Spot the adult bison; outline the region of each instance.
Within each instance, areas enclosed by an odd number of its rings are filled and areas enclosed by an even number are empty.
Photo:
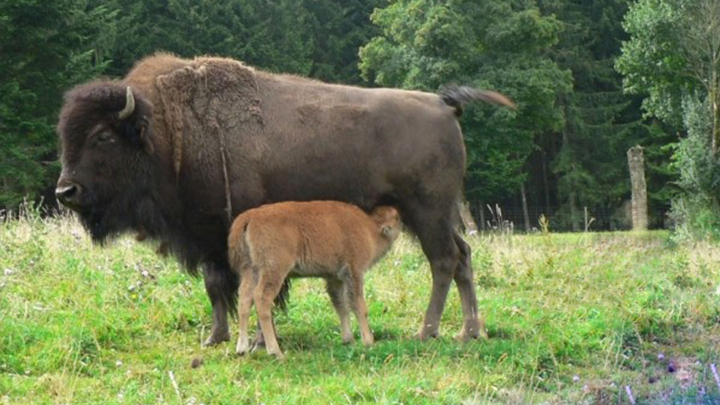
[[[150,237],[164,242],[192,273],[202,264],[205,284],[213,309],[213,326],[207,345],[229,340],[227,312],[234,307],[239,282],[229,269],[226,242],[232,219],[243,211],[267,203],[292,200],[336,200],[352,203],[368,211],[379,205],[393,205],[399,208],[404,224],[416,234],[431,265],[433,280],[430,302],[418,337],[436,337],[450,283],[454,278],[460,294],[464,319],[463,338],[474,338],[485,332],[478,314],[470,261],[470,249],[454,229],[455,202],[461,193],[465,161],[463,139],[457,119],[463,103],[476,99],[511,105],[501,94],[464,88],[449,88],[439,95],[392,89],[370,89],[328,84],[299,77],[261,72],[232,59],[205,57],[187,60],[161,53],[140,61],[122,81],[98,81],[78,86],[67,93],[58,126],[62,155],[62,172],[55,191],[59,201],[76,211],[81,221],[97,243],[124,231],[142,231]]]

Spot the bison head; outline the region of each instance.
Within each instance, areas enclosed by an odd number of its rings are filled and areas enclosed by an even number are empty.
[[[56,190],[56,197],[63,204],[77,212],[82,223],[96,241],[102,241],[111,233],[134,229],[153,221],[153,202],[157,187],[152,187],[158,172],[151,132],[152,105],[130,87],[111,82],[95,82],[79,86],[67,93],[57,129],[60,140],[62,169]]]

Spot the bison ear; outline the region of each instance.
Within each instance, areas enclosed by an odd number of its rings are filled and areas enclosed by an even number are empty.
[[[390,236],[392,232],[392,227],[388,225],[384,225],[382,226],[381,227],[381,234],[386,237],[390,237]]]
[[[120,129],[122,136],[133,144],[143,148],[148,154],[154,154],[154,147],[150,139],[150,122],[145,116],[135,118],[131,117],[121,122]]]

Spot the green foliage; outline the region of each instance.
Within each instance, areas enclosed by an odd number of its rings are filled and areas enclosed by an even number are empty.
[[[616,67],[624,76],[624,90],[632,94],[647,94],[642,107],[649,113],[679,128],[682,123],[682,95],[697,88],[697,84],[691,74],[687,72],[688,62],[680,50],[682,37],[678,32],[684,19],[681,11],[686,0],[642,0],[632,5],[625,16],[623,26],[631,37],[623,46],[622,53],[616,61]]]
[[[355,83],[359,81],[357,49],[376,31],[367,17],[380,0],[340,2],[332,0],[279,1],[243,0],[192,1],[188,0],[62,0],[49,2],[36,0],[0,0],[0,92],[3,96],[0,104],[0,208],[14,208],[27,194],[33,199],[46,189],[52,190],[58,174],[54,128],[63,93],[72,86],[103,74],[120,78],[141,58],[159,51],[171,52],[187,57],[210,54],[237,58],[250,64],[273,71],[295,73],[337,82]]]
[[[651,226],[661,226],[673,193],[688,187],[676,177],[689,173],[681,162],[707,162],[678,156],[674,166],[668,166],[678,131],[684,136],[686,119],[682,99],[700,94],[699,100],[720,100],[720,74],[708,52],[720,47],[720,28],[712,25],[715,0],[591,0],[489,0],[485,1],[377,0],[228,0],[206,1],[178,0],[62,0],[49,3],[33,0],[0,0],[0,143],[0,208],[14,208],[26,195],[32,199],[52,189],[58,173],[54,126],[64,90],[102,74],[114,78],[123,76],[141,58],[162,50],[186,57],[210,54],[235,58],[268,71],[294,73],[333,82],[398,87],[434,92],[446,83],[499,90],[519,104],[515,111],[476,103],[466,107],[462,119],[467,155],[466,195],[472,204],[496,203],[510,211],[526,199],[532,211],[544,213],[553,229],[581,229],[583,207],[598,219],[593,226],[604,229],[626,226],[620,209],[630,197],[625,151],[636,144],[645,147]],[[720,109],[711,123],[714,151],[720,144]],[[613,67],[623,74],[625,94],[621,94],[621,78]],[[705,195],[702,201],[713,201],[717,196]],[[641,115],[641,102],[648,116]]]
[[[454,287],[448,298],[439,339],[421,343],[413,338],[430,296],[431,272],[419,246],[409,238],[400,238],[389,255],[367,274],[366,291],[370,323],[378,343],[366,349],[361,343],[341,344],[338,321],[320,280],[298,280],[293,283],[288,313],[276,315],[276,324],[287,359],[280,363],[261,352],[238,358],[232,341],[210,349],[199,346],[210,330],[210,306],[201,280],[187,277],[174,260],[155,257],[154,248],[125,237],[105,248],[94,247],[80,225],[69,217],[42,219],[32,210],[17,220],[0,222],[0,397],[1,403],[261,403],[573,403],[602,403],[602,397],[623,397],[622,387],[630,385],[639,401],[662,404],[661,398],[690,396],[709,403],[720,396],[707,367],[720,358],[715,342],[720,329],[720,296],[718,292],[720,247],[706,243],[668,247],[668,233],[565,234],[471,238],[480,312],[486,320],[490,339],[463,344],[451,338],[462,326],[461,304]],[[667,373],[668,360],[676,361],[678,373]],[[195,357],[203,360],[201,367],[190,368]],[[695,378],[681,381],[674,376],[689,374]],[[180,399],[169,374],[177,381]],[[660,381],[649,385],[650,376]]]
[[[573,89],[563,95],[558,101],[565,118],[563,127],[553,133],[546,134],[541,144],[546,147],[558,144],[557,151],[547,150],[551,170],[557,177],[557,200],[560,210],[552,221],[561,228],[578,230],[583,228],[581,212],[584,207],[591,213],[608,213],[620,206],[629,196],[628,170],[625,155],[627,149],[636,144],[651,146],[637,109],[630,98],[621,93],[621,77],[612,68],[613,60],[620,51],[620,41],[624,35],[620,22],[625,9],[625,2],[613,0],[569,1],[541,1],[544,9],[555,14],[565,24],[558,45],[551,50],[553,60],[572,73]],[[605,229],[615,226],[605,214],[594,225]]]
[[[679,238],[698,237],[710,237],[716,240],[720,235],[720,222],[718,156],[720,138],[720,81],[720,28],[717,23],[720,18],[720,3],[713,0],[673,0],[669,1],[645,0],[634,4],[626,15],[624,26],[632,38],[623,45],[623,53],[616,63],[617,69],[625,75],[624,85],[627,92],[647,95],[643,105],[648,114],[658,117],[672,128],[681,130],[688,135],[681,138],[675,147],[672,167],[679,175],[678,184],[680,191],[673,203],[673,217],[676,222]]]
[[[371,19],[381,28],[381,33],[360,50],[363,78],[380,85],[434,91],[444,84],[455,82],[482,88],[492,88],[509,95],[518,105],[517,111],[480,105],[468,106],[462,120],[468,153],[467,195],[469,199],[492,201],[519,189],[525,178],[523,168],[527,157],[534,148],[533,141],[539,134],[560,126],[564,117],[554,104],[559,94],[570,89],[570,76],[546,56],[548,48],[555,44],[562,25],[554,17],[542,14],[533,1],[489,1],[481,3],[461,0],[439,3],[426,0],[395,1],[385,8],[376,10]]]
[[[38,0],[0,0],[0,95],[0,142],[3,146],[0,150],[0,207],[14,207],[27,195],[32,194],[51,183],[57,175],[56,146],[54,131],[57,111],[62,100],[62,94],[68,87],[96,76],[105,65],[94,54],[94,47],[112,28],[112,21],[116,14],[105,7],[89,7],[86,0],[62,0],[50,2]]]
[[[716,196],[720,196],[720,158],[713,155],[710,145],[710,140],[707,135],[710,131],[710,122],[706,113],[707,106],[695,98],[687,97],[684,102],[685,120],[684,125],[687,129],[688,135],[676,144],[673,159],[673,167],[681,174],[677,184],[682,191],[673,201],[672,217],[676,224],[676,237],[680,239],[688,239],[709,238],[715,240],[720,240],[720,207]]]
[[[159,51],[164,51],[187,57],[214,55],[236,58],[249,64],[277,72],[295,73],[327,80],[352,83],[357,81],[357,49],[368,37],[373,30],[367,17],[378,0],[340,2],[329,0],[308,0],[304,1],[286,0],[268,2],[263,0],[224,0],[199,2],[188,0],[113,0],[113,8],[127,11],[119,24],[119,34],[110,50],[114,61],[110,71],[117,76],[124,75],[134,62],[141,58]]]

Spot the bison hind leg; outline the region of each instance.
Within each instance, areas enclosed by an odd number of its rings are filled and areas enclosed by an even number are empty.
[[[464,319],[464,331],[469,337],[480,329],[477,312],[477,301],[472,280],[472,270],[470,266],[470,249],[453,229],[454,211],[454,205],[450,203],[438,206],[416,206],[403,212],[403,218],[415,232],[421,244],[424,254],[429,260],[432,273],[432,288],[430,301],[421,328],[417,336],[422,340],[439,336],[439,324],[444,308],[448,291],[453,280],[458,284],[458,289],[462,304]]]
[[[473,273],[471,265],[471,251],[470,247],[462,238],[457,231],[454,231],[453,238],[459,249],[460,253],[459,263],[454,274],[454,278],[460,295],[463,314],[463,329],[460,334],[456,336],[457,340],[464,341],[481,338],[487,338],[484,320],[480,317],[478,313],[477,301],[473,279]]]

